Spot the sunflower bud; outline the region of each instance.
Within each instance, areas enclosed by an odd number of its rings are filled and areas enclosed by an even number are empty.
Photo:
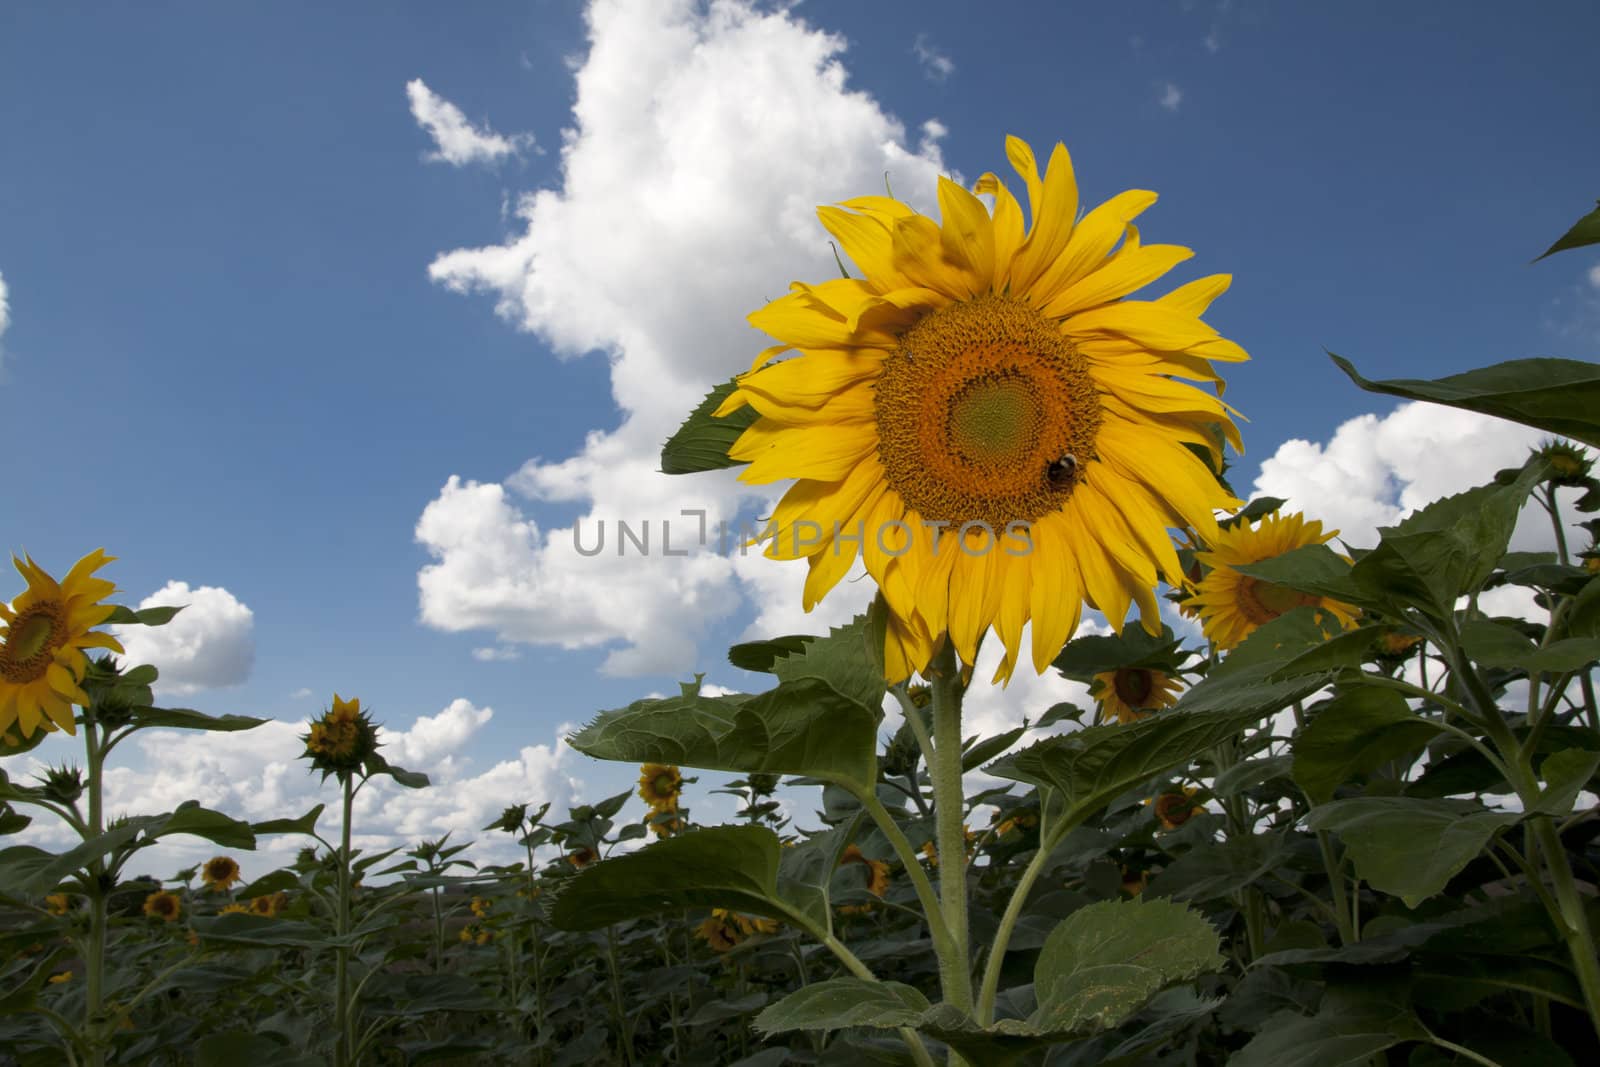
[[[74,804],[82,794],[85,784],[81,770],[77,767],[63,764],[60,768],[52,767],[48,768],[45,774],[37,777],[41,784],[41,789],[49,799],[68,805]]]
[[[304,756],[311,761],[313,768],[322,771],[324,778],[331,774],[344,778],[361,770],[379,746],[375,725],[365,713],[361,712],[359,699],[344,700],[335,692],[332,709],[311,724],[310,732],[302,738],[306,745]]]

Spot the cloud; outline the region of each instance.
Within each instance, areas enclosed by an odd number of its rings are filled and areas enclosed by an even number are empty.
[[[509,836],[480,834],[481,829],[511,803],[554,801],[555,806],[578,803],[583,784],[569,773],[570,750],[561,739],[574,727],[562,723],[551,743],[522,746],[515,756],[476,772],[461,752],[494,714],[459,697],[436,715],[419,717],[405,729],[380,729],[384,755],[394,764],[430,775],[430,787],[409,790],[380,775],[358,792],[354,811],[355,844],[364,851],[407,846],[452,832],[457,840],[476,839],[466,855],[478,862],[513,862],[523,857]],[[106,774],[107,816],[167,812],[190,798],[247,822],[294,817],[320,803],[328,805],[318,828],[325,837],[337,832],[339,793],[336,779],[323,780],[301,759],[308,723],[270,720],[256,729],[232,733],[195,733],[160,730],[142,731],[134,737],[142,766],[113,765]],[[196,837],[176,836],[138,854],[128,874],[167,875],[226,850]],[[299,849],[313,843],[305,837],[260,836],[256,852],[234,852],[249,880],[291,862]],[[45,816],[17,835],[17,841],[59,850],[76,839],[64,825]],[[37,773],[57,754],[42,748],[29,755],[28,774]]]
[[[1203,39],[1204,46],[1209,53],[1214,54],[1218,53],[1222,46],[1218,29],[1213,27]]]
[[[445,162],[458,167],[480,162],[493,163],[510,156],[518,156],[523,149],[534,146],[534,136],[524,133],[507,136],[496,133],[486,125],[480,127],[472,125],[458,107],[434,93],[421,79],[414,79],[405,85],[411,112],[417,124],[431,136],[437,149],[423,157],[429,162]]]
[[[186,695],[202,690],[240,685],[249,677],[254,660],[253,612],[225,588],[204,586],[192,589],[183,581],[169,581],[163,588],[140,602],[137,609],[161,606],[186,606],[165,626],[124,626],[114,628],[127,653],[126,663],[155,665],[161,673],[157,689],[163,695]]]
[[[1161,87],[1159,101],[1160,106],[1169,111],[1174,112],[1178,111],[1183,97],[1183,92],[1175,83],[1167,82]]]
[[[926,34],[919,33],[913,44],[913,52],[922,66],[925,77],[934,82],[944,82],[955,70],[955,65],[948,55],[942,52],[930,42]]]
[[[521,650],[513,647],[500,646],[473,648],[472,653],[473,658],[480,662],[512,661],[521,659],[522,655]]]
[[[307,699],[313,695],[313,691],[305,686],[297,689],[290,694],[290,698],[296,700]]]
[[[1408,401],[1386,416],[1367,414],[1345,421],[1325,444],[1295,438],[1282,444],[1262,465],[1254,484],[1254,495],[1287,498],[1287,510],[1299,510],[1341,532],[1341,538],[1354,547],[1370,547],[1377,543],[1377,527],[1394,525],[1411,512],[1435,500],[1488,482],[1498,469],[1520,465],[1547,434],[1523,425],[1458,409]],[[1539,550],[1554,547],[1548,518],[1535,506],[1523,511],[1511,543],[1518,550]]]
[[[8,288],[2,274],[0,276],[0,339],[2,339],[10,323],[10,311],[8,293]],[[4,347],[0,344],[0,367],[3,367],[4,355]]]
[[[1587,275],[1588,281],[1591,287],[1600,290],[1600,262],[1589,268]],[[3,313],[3,282],[0,282],[0,329],[3,329],[4,318]]]
[[[775,496],[740,486],[730,474],[676,479],[658,474],[660,445],[713,384],[744,368],[767,341],[744,318],[799,278],[825,279],[837,269],[814,207],[883,188],[884,176],[931,211],[944,127],[929,120],[912,147],[904,127],[868,95],[848,88],[840,38],[812,29],[787,10],[764,11],[744,2],[597,0],[588,11],[589,50],[577,65],[573,127],[565,131],[560,184],[521,196],[515,211],[521,230],[497,244],[444,252],[428,268],[435,283],[455,292],[491,294],[498,313],[516,327],[536,334],[563,358],[605,352],[621,425],[591,432],[578,453],[556,461],[534,458],[502,483],[453,477],[422,513],[416,536],[435,559],[418,574],[422,620],[443,630],[492,630],[500,642],[612,649],[602,668],[616,674],[690,670],[705,627],[742,609],[748,586],[735,563],[697,546],[699,518],[681,512],[703,509],[709,531],[752,509],[764,515]],[[593,546],[605,521],[607,541],[596,556],[575,550],[572,525],[541,525],[534,508],[545,503],[576,504],[583,544]],[[651,553],[620,551],[619,520],[637,532],[650,523]],[[663,553],[664,530],[675,553],[691,547],[687,557]]]

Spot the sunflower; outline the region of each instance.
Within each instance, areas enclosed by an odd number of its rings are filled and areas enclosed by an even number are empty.
[[[486,918],[492,908],[492,900],[475,895],[471,897],[470,908],[473,915],[478,918]]]
[[[287,895],[282,891],[271,894],[252,898],[248,903],[248,908],[251,914],[264,917],[275,917],[288,903]]]
[[[12,560],[28,586],[10,605],[0,605],[0,731],[9,730],[15,722],[23,740],[32,736],[37,728],[75,733],[72,705],[87,705],[90,697],[79,687],[89,665],[83,649],[98,648],[125,653],[115,637],[91,630],[112,615],[116,608],[99,602],[116,591],[112,582],[92,577],[94,571],[115,559],[98,549],[78,561],[59,584],[30,558]]]
[[[1020,657],[1023,627],[1031,620],[1033,666],[1041,673],[1075,629],[1085,602],[1119,628],[1134,601],[1148,630],[1160,631],[1156,583],[1183,579],[1167,529],[1192,527],[1207,539],[1215,533],[1214,509],[1237,504],[1215,475],[1224,443],[1241,448],[1228,406],[1182,379],[1220,384],[1211,362],[1249,358],[1199,317],[1231,281],[1225,274],[1202,278],[1151,301],[1123,299],[1192,255],[1186,247],[1142,244],[1132,220],[1156,201],[1154,192],[1126,191],[1078,219],[1078,189],[1067,150],[1057,144],[1041,181],[1032,148],[1010,136],[1006,154],[1027,189],[1032,227],[1009,188],[990,172],[970,192],[942,177],[937,185],[942,224],[889,197],[867,196],[818,210],[821,221],[866,276],[791,286],[791,292],[749,316],[752,326],[776,338],[716,412],[722,416],[750,404],[759,416],[730,448],[729,458],[750,463],[740,477],[753,485],[798,478],[774,511],[766,556],[810,562],[802,603],[808,611],[849,571],[859,552],[890,608],[885,673],[895,683],[926,667],[945,634],[969,666],[991,625],[1006,649],[996,680],[1008,679]],[[974,193],[994,197],[992,212]]]
[[[1100,723],[1113,720],[1126,724],[1143,718],[1153,711],[1172,706],[1177,700],[1177,692],[1180,687],[1178,679],[1162,671],[1148,668],[1125,667],[1095,675],[1093,693],[1100,702],[1097,719]]]
[[[852,864],[861,864],[867,868],[867,877],[866,890],[879,899],[884,897],[889,887],[889,868],[886,862],[867,858],[857,845],[851,844],[845,850],[840,859],[840,867]],[[873,906],[870,902],[860,904],[842,905],[838,909],[841,914],[863,914],[869,912]],[[936,853],[929,856],[933,863],[937,864]]]
[[[181,903],[177,895],[161,890],[148,895],[143,905],[143,912],[148,916],[162,919],[167,922],[173,922],[179,918],[181,911]]]
[[[218,914],[255,914],[247,905],[235,902],[227,905],[220,909]]]
[[[707,942],[708,946],[718,953],[725,953],[732,950],[747,937],[734,920],[734,913],[724,909],[713,909],[711,916],[704,920],[695,927],[692,935]]]
[[[46,907],[50,914],[57,916],[65,915],[72,909],[72,899],[67,893],[55,893],[47,895],[44,899]]]
[[[640,767],[639,796],[656,812],[675,811],[682,786],[682,776],[678,767],[664,764],[646,763]]]
[[[1194,798],[1198,791],[1195,787],[1184,787],[1182,792],[1165,792],[1144,803],[1152,805],[1154,816],[1165,830],[1174,830],[1196,815],[1204,814],[1205,808],[1194,803]]]
[[[1211,569],[1185,604],[1201,617],[1204,636],[1225,651],[1234,648],[1258,627],[1302,605],[1327,610],[1345,627],[1354,622],[1358,609],[1326,597],[1301,592],[1239,573],[1234,567],[1270,559],[1307,545],[1326,543],[1339,531],[1323,532],[1320,521],[1307,521],[1300,512],[1284,515],[1274,512],[1253,526],[1243,522],[1219,531],[1208,541],[1209,549],[1198,552],[1196,557]]]
[[[201,871],[201,877],[208,889],[214,891],[225,891],[241,878],[241,871],[236,861],[226,856],[218,856],[205,863]]]
[[[582,869],[590,865],[599,859],[598,853],[593,848],[586,846],[582,846],[568,854],[563,858],[576,869]]]
[[[306,745],[305,756],[311,759],[313,767],[322,771],[325,777],[329,774],[345,775],[360,769],[379,746],[375,726],[369,717],[361,711],[359,697],[346,701],[335,692],[331,710],[312,723],[308,734],[302,738]]]

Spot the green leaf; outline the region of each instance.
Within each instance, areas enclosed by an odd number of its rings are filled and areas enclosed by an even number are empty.
[[[1416,753],[1439,731],[1439,727],[1414,713],[1404,697],[1392,690],[1365,686],[1343,692],[1324,705],[1296,738],[1293,747],[1293,777],[1315,805],[1331,800],[1337,787],[1356,776],[1369,773],[1387,761]]]
[[[1595,446],[1600,446],[1600,365],[1584,361],[1550,358],[1518,359],[1434,380],[1402,379],[1372,382],[1362,377],[1348,361],[1329,353],[1334,362],[1359,386],[1368,391],[1442,404],[1512,420]]]
[[[1226,519],[1219,521],[1218,526],[1223,529],[1230,529],[1242,523],[1248,523],[1279,510],[1287,502],[1284,498],[1260,497],[1250,501],[1244,508]]]
[[[786,920],[790,918],[777,899],[780,844],[772,830],[757,826],[717,826],[663,839],[632,853],[595,863],[570,880],[554,903],[550,920],[558,927],[570,930],[596,929],[626,919],[698,906],[727,908]]]
[[[198,1039],[193,1047],[195,1067],[237,1067],[241,1064],[272,1064],[276,1067],[316,1067],[321,1061],[315,1057],[295,1055],[286,1041],[268,1032],[227,1031],[207,1035]]]
[[[278,819],[259,822],[251,824],[251,828],[256,835],[275,834],[314,834],[317,821],[327,805],[319,803],[302,816],[294,819]]]
[[[387,775],[394,779],[401,786],[414,789],[428,787],[431,782],[425,773],[411,771],[392,765],[379,752],[374,752],[365,758],[362,769],[366,776]]]
[[[852,977],[841,977],[811,984],[767,1007],[754,1021],[755,1028],[766,1034],[797,1030],[830,1030],[859,1026],[887,1028],[915,1026],[931,1006],[927,998],[915,988],[895,982],[881,982]]]
[[[1306,671],[1288,677],[1280,673],[1304,653],[1319,650],[1341,630],[1333,615],[1308,607],[1299,607],[1257,628],[1202,680],[1185,692],[1173,708],[1153,718],[1171,714],[1219,711],[1250,711],[1255,718],[1263,718],[1316,691],[1331,677],[1331,670]]]
[[[1399,1043],[1419,1039],[1425,1036],[1410,1009],[1373,998],[1351,1003],[1329,994],[1318,1014],[1310,1018],[1283,1011],[1272,1017],[1248,1044],[1229,1058],[1227,1067],[1342,1067],[1369,1062],[1372,1056]]]
[[[1297,548],[1278,556],[1252,563],[1233,565],[1239,572],[1280,586],[1361,606],[1378,606],[1379,600],[1354,580],[1351,563],[1326,544],[1310,544]]]
[[[1021,738],[1028,728],[1024,726],[1009,730],[1001,734],[978,741],[965,751],[962,756],[962,772],[969,771],[1005,753]]]
[[[1579,792],[1586,788],[1600,765],[1600,752],[1577,749],[1566,749],[1546,757],[1540,769],[1540,775],[1547,784],[1534,805],[1528,809],[1530,813],[1539,813],[1562,817],[1572,813]]]
[[[1560,238],[1541,255],[1534,260],[1535,263],[1557,252],[1585,246],[1600,243],[1600,202],[1597,202],[1597,207],[1581,218]]]
[[[734,666],[745,670],[771,674],[775,662],[780,658],[803,651],[808,644],[817,639],[815,635],[791,635],[766,640],[743,643],[730,647],[728,654],[729,662]]]
[[[841,856],[856,832],[864,812],[855,815],[829,830],[812,836],[781,850],[777,882],[777,896],[812,921],[818,929],[829,929],[831,922],[829,891],[833,875],[839,868]]]
[[[1039,1007],[1028,1022],[1039,1031],[1074,1032],[1090,1027],[1112,1028],[1133,1015],[1162,987],[1221,967],[1218,934],[1200,914],[1171,901],[1135,899],[1130,901],[1103,901],[1075,911],[1050,934],[1036,964],[1034,985]]]
[[[485,1012],[495,1010],[495,1001],[486,995],[476,982],[464,974],[383,975],[368,985],[366,992],[367,998],[389,1001],[389,1005],[372,1005],[365,1008],[376,1015],[417,1015],[438,1011]]]
[[[176,834],[187,834],[203,838],[225,847],[254,850],[255,837],[249,824],[222,813],[199,806],[198,802],[188,801],[181,805],[168,817],[149,826],[147,831],[149,841]]]
[[[1373,597],[1386,598],[1419,609],[1437,619],[1452,619],[1458,597],[1477,591],[1492,574],[1507,545],[1523,503],[1540,476],[1538,464],[1528,464],[1514,480],[1506,484],[1493,483],[1435,501],[1393,527],[1380,529],[1381,543],[1353,566],[1352,575]]]
[[[849,784],[861,791],[869,791],[876,779],[877,714],[817,677],[783,683],[766,694],[707,697],[690,692],[671,698],[638,701],[622,709],[604,712],[568,740],[574,749],[596,758],[638,763],[653,762],[742,773],[760,772],[810,776]]]
[[[1230,767],[1216,776],[1212,784],[1212,793],[1219,797],[1231,797],[1271,780],[1290,776],[1293,758],[1287,754],[1248,760]]]
[[[988,767],[987,773],[1051,788],[1060,794],[1064,810],[1050,821],[1056,833],[1064,833],[1124,791],[1189,760],[1259,720],[1255,710],[1186,713],[1170,709],[1129,724],[1096,726],[1045,739]]]
[[[876,667],[868,649],[866,616],[858,616],[848,625],[832,628],[828,636],[808,643],[803,649],[774,661],[771,670],[783,683],[798,683],[810,680],[821,681],[840,696],[852,701],[873,715],[874,728],[881,715],[886,686],[882,670]]]
[[[203,940],[252,947],[292,947],[322,949],[336,944],[335,939],[320,925],[309,922],[269,918],[245,913],[231,913],[212,916],[196,916],[190,920],[190,925]]]
[[[189,709],[175,708],[135,707],[132,712],[133,721],[141,728],[156,727],[226,732],[231,732],[252,729],[270,720],[238,715],[213,716]]]
[[[0,851],[0,884],[20,895],[40,895],[52,891],[60,882],[94,861],[126,845],[136,837],[149,820],[124,823],[59,855],[49,853],[32,846],[18,845]]]
[[[103,622],[112,624],[133,625],[138,624],[154,626],[165,625],[185,606],[158,606],[135,611],[121,605],[114,605],[112,614]]]
[[[661,472],[668,474],[694,473],[742,465],[743,461],[730,460],[727,453],[740,436],[759,416],[754,406],[746,405],[722,418],[713,417],[713,413],[736,388],[736,379],[730,379],[712,390],[664,445],[661,454]]]
[[[1159,635],[1150,635],[1139,622],[1129,620],[1118,635],[1090,635],[1070,640],[1051,664],[1065,676],[1078,681],[1089,682],[1097,674],[1124,668],[1151,668],[1173,672],[1185,656],[1177,651],[1182,641],[1165,625]]]
[[[1223,897],[1254,882],[1279,866],[1284,860],[1286,845],[1284,838],[1277,833],[1231,838],[1195,847],[1165,867],[1150,883],[1140,898],[1170,897],[1175,900],[1202,901]]]
[[[1520,814],[1489,811],[1476,801],[1408,797],[1361,797],[1334,801],[1314,809],[1305,817],[1308,828],[1336,832],[1347,846],[1359,876],[1379,890],[1399,897],[1411,909],[1443,890],[1448,881],[1482,851],[1497,831],[1516,822]]]
[[[1462,647],[1472,659],[1483,666],[1525,670],[1531,674],[1574,672],[1600,659],[1600,637],[1567,638],[1538,646],[1513,627],[1490,619],[1474,618],[1464,623],[1461,628]]]

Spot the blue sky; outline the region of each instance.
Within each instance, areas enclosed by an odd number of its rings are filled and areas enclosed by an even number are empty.
[[[1087,205],[1136,186],[1162,194],[1141,225],[1147,239],[1195,248],[1173,280],[1229,271],[1235,284],[1207,318],[1255,357],[1229,375],[1228,399],[1249,418],[1234,484],[1286,496],[1354,536],[1515,459],[1528,435],[1505,425],[1397,405],[1349,386],[1322,354],[1329,347],[1374,376],[1428,377],[1527,354],[1600,359],[1600,265],[1592,254],[1530,261],[1600,195],[1600,74],[1591,62],[1600,16],[1593,4],[1282,5],[1257,2],[1005,5],[813,2],[792,5],[528,2],[438,5],[11,5],[0,37],[0,396],[8,402],[8,506],[0,516],[0,549],[27,551],[56,574],[99,545],[122,558],[108,570],[131,604],[164,590],[195,603],[183,627],[144,647],[172,680],[167,702],[282,720],[252,741],[135,753],[117,785],[129,806],[171,804],[200,793],[233,810],[315,796],[292,762],[292,734],[337,691],[361,696],[441,788],[369,813],[374,833],[429,837],[484,822],[507,803],[620,791],[630,775],[559,749],[558,728],[704,671],[719,685],[749,685],[721,657],[742,634],[802,628],[795,569],[767,561],[580,559],[569,548],[572,522],[758,510],[723,477],[669,480],[653,473],[657,445],[706,386],[745,366],[763,342],[742,318],[793,278],[827,278],[833,259],[809,206],[878,190],[886,169],[897,193],[929,208],[934,174],[1003,171],[1006,133],[1071,149]],[[1068,689],[1049,679],[983,698],[979,722],[1009,722]],[[865,584],[835,594],[820,619],[848,617]]]

